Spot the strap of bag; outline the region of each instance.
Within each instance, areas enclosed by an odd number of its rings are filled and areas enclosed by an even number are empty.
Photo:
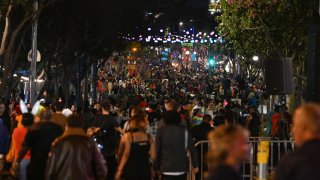
[[[187,152],[188,148],[188,132],[186,127],[185,129],[185,149]]]

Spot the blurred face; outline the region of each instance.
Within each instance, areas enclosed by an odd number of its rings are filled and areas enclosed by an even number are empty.
[[[249,111],[250,113],[254,113],[255,111],[255,109],[254,108],[250,108]]]
[[[297,110],[295,114],[294,113],[293,121],[293,125],[292,129],[293,137],[297,145],[299,146],[304,143],[304,138],[306,127],[304,122],[303,124],[303,114],[301,110]]]
[[[4,104],[0,104],[0,115],[1,117],[4,113],[5,109],[6,109]]]
[[[250,154],[250,146],[248,140],[249,138],[248,133],[244,132],[236,138],[233,143],[229,151],[229,155],[234,158],[236,159],[236,161],[240,162],[244,161],[249,160]]]
[[[71,110],[71,111],[75,112],[77,110],[75,105],[72,105]]]
[[[136,112],[135,113],[135,109],[132,109],[131,113],[130,114],[131,117],[135,116]]]
[[[37,114],[35,117],[34,115],[34,123],[39,123],[40,122],[40,118]]]
[[[167,101],[165,103],[165,109],[168,111],[170,109],[169,105],[170,107],[170,103],[171,102]]]

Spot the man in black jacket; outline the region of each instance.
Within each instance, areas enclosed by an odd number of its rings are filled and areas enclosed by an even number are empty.
[[[122,129],[121,129],[119,124],[115,118],[110,115],[110,110],[111,106],[110,101],[107,100],[103,101],[101,105],[102,109],[102,114],[98,114],[93,124],[91,129],[93,129],[92,131],[96,133],[95,138],[99,141],[101,150],[104,157],[107,162],[108,174],[107,180],[113,180],[115,176],[116,168],[117,170],[116,152],[120,139],[120,133],[122,133]]]
[[[28,150],[30,150],[31,156],[30,163],[27,169],[27,179],[34,180],[43,180],[44,178],[45,168],[49,151],[50,151],[51,143],[58,137],[63,133],[62,127],[50,121],[52,113],[46,110],[41,113],[40,122],[31,126],[26,135],[21,149],[17,160],[13,166],[14,171],[19,168],[19,164]]]
[[[71,115],[67,120],[67,127],[62,136],[56,139],[52,146],[47,163],[46,169],[45,180],[67,179],[86,180],[91,179],[104,180],[107,175],[107,170],[105,161],[97,146],[92,140],[88,138],[83,128],[85,123],[79,115]]]
[[[279,165],[276,172],[276,180],[318,180],[320,176],[320,165],[319,167],[320,158],[320,106],[316,104],[308,104],[301,107],[295,112],[293,120],[293,126],[292,130],[294,139],[298,147],[295,152],[287,156],[283,160]]]
[[[163,114],[163,118],[165,125],[159,129],[156,138],[156,156],[155,169],[160,172],[163,180],[172,180],[170,179],[179,180],[186,180],[188,170],[188,160],[187,153],[190,152],[193,169],[193,173],[197,173],[199,165],[196,150],[193,146],[193,142],[192,137],[185,126],[181,125],[181,118],[180,114],[176,111],[168,111]]]

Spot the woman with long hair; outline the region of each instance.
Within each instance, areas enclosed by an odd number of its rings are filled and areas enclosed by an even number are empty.
[[[248,159],[250,150],[248,142],[249,135],[248,131],[243,128],[239,126],[228,126],[224,125],[218,127],[213,131],[209,133],[208,137],[211,144],[210,149],[208,153],[208,159],[210,170],[209,176],[208,180],[238,180],[242,179],[239,172],[241,166],[244,161]]]
[[[120,162],[116,176],[116,180],[118,180],[122,178],[126,180],[150,180],[152,175],[151,172],[151,168],[152,166],[150,162],[154,161],[156,156],[155,143],[149,134],[146,133],[148,123],[147,114],[138,113],[131,118],[130,125],[130,131],[123,136],[121,141],[124,142],[124,151],[122,156]]]

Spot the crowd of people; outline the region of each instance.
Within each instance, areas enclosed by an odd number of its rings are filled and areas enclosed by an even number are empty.
[[[186,116],[181,111],[181,106],[173,100],[165,103],[165,111],[161,113],[161,117],[155,137],[148,133],[150,129],[149,117],[152,113],[145,108],[137,107],[131,109],[130,118],[127,122],[127,129],[112,111],[113,107],[109,100],[105,100],[91,113],[92,119],[89,115],[76,112],[68,114],[63,113],[65,110],[62,102],[58,102],[53,107],[43,104],[30,110],[21,110],[20,104],[14,109],[21,112],[11,112],[15,120],[11,126],[11,133],[3,121],[5,117],[10,118],[3,113],[1,120],[1,146],[2,160],[5,155],[6,162],[2,162],[2,171],[9,168],[11,176],[21,179],[117,179],[147,180],[159,178],[164,180],[171,179],[186,180],[189,170],[189,166],[193,167],[192,172],[197,175],[200,165],[197,150],[194,146],[194,142],[209,138],[212,144],[208,151],[208,161],[210,165],[208,180],[241,179],[239,171],[243,161],[247,160],[250,149],[248,142],[250,132],[242,126],[228,123],[213,127],[211,115],[206,114],[199,125],[193,126],[187,122]],[[317,173],[313,171],[317,168],[318,158],[316,153],[319,149],[320,133],[320,105],[307,104],[296,111],[293,121],[293,135],[299,148],[296,152],[288,156],[280,165],[275,177],[277,180],[290,179],[300,179],[308,174],[309,178],[318,179]],[[11,143],[4,142],[5,138],[11,137]],[[302,166],[308,166],[298,171],[292,170]]]
[[[8,105],[4,102],[0,102],[0,173],[7,172],[12,176],[23,180],[62,179],[70,179],[145,180],[155,179],[170,180],[186,180],[190,169],[197,179],[201,179],[199,169],[203,169],[209,172],[208,179],[213,180],[240,179],[239,169],[242,162],[246,160],[249,151],[248,138],[253,137],[268,136],[286,139],[290,138],[291,126],[295,124],[284,105],[275,106],[274,110],[270,112],[264,121],[257,107],[265,102],[264,87],[258,83],[256,78],[242,78],[220,71],[213,75],[209,72],[183,69],[174,69],[165,66],[153,67],[149,77],[144,80],[139,76],[134,76],[119,74],[115,76],[107,75],[107,79],[100,78],[98,84],[99,100],[81,108],[76,108],[74,104],[65,102],[61,99],[53,100],[43,99],[32,108],[30,104],[25,105],[19,98]],[[206,147],[205,151],[208,155],[207,161],[213,164],[209,169],[206,163],[199,161],[201,154],[195,147],[195,143],[209,139],[213,143],[212,148]],[[315,124],[320,119],[313,119]],[[317,133],[317,126],[312,132]],[[310,109],[317,110],[315,105]],[[277,177],[287,176],[282,174]]]

